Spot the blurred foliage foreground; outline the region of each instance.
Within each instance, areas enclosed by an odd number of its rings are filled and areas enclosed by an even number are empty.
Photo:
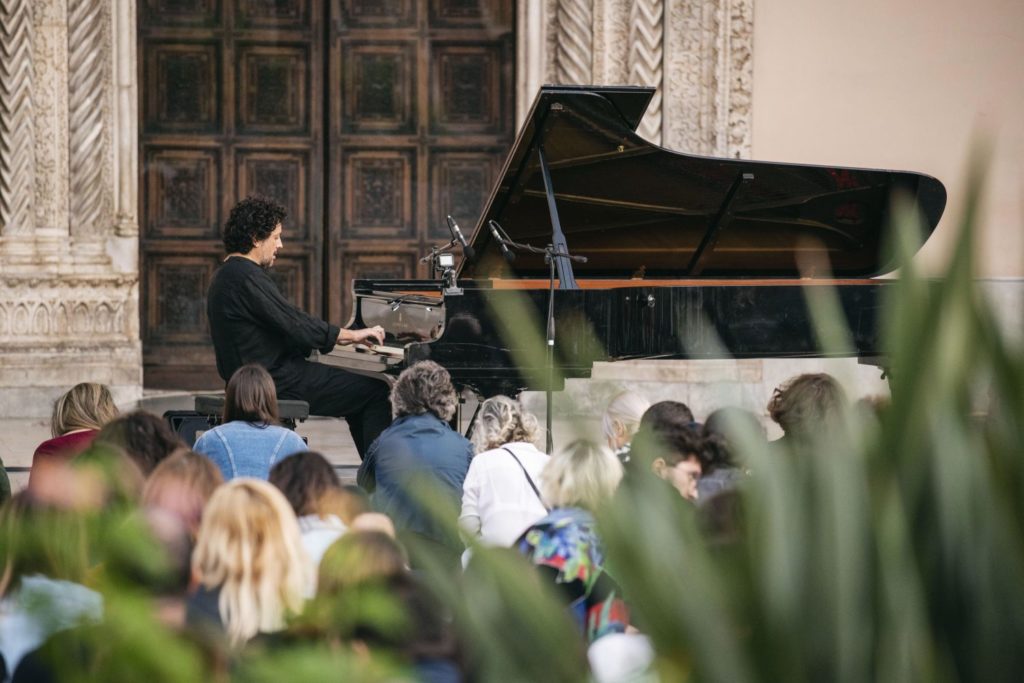
[[[895,681],[1022,680],[1024,673],[1024,356],[1019,340],[1003,336],[974,279],[974,215],[980,182],[974,182],[946,277],[928,280],[916,273],[910,258],[917,248],[913,211],[899,211],[892,248],[901,256],[901,278],[889,288],[884,317],[894,400],[875,414],[851,413],[845,434],[830,433],[787,457],[750,447],[743,453],[752,475],[724,522],[711,534],[695,510],[681,509],[670,487],[637,488],[615,499],[599,516],[611,570],[630,602],[634,621],[654,642],[657,676],[663,681]],[[246,657],[243,665],[229,668],[204,646],[155,624],[149,579],[158,553],[139,530],[128,507],[109,506],[103,513],[66,513],[63,520],[44,518],[3,530],[3,551],[20,566],[33,566],[33,554],[52,553],[45,566],[68,566],[68,574],[105,595],[104,622],[81,631],[91,656],[60,669],[68,649],[54,652],[62,680],[179,681],[228,677],[247,680],[401,680],[405,675],[397,665],[347,647],[343,638],[325,638]],[[481,681],[572,681],[588,679],[584,645],[547,585],[512,551],[477,548],[472,569],[463,575],[427,571],[427,583],[451,612],[469,670]],[[827,297],[814,303],[822,344],[841,352],[843,331],[834,327]]]

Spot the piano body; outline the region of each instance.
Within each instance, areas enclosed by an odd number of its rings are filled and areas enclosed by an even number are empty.
[[[634,133],[654,91],[648,87],[543,87],[493,189],[472,238],[475,260],[462,262],[457,273],[460,294],[443,294],[440,281],[355,280],[352,327],[382,325],[387,332],[386,353],[369,353],[343,346],[320,360],[358,370],[395,374],[419,360],[431,359],[448,368],[456,384],[486,396],[529,389],[561,389],[561,378],[587,377],[597,360],[804,357],[835,355],[819,348],[804,288],[831,286],[848,326],[852,345],[839,353],[877,361],[882,354],[877,314],[883,289],[892,282],[874,278],[895,267],[883,259],[891,200],[899,192],[917,204],[929,235],[943,213],[947,194],[939,180],[917,173],[762,162],[694,156],[662,149]],[[509,263],[488,226],[494,220],[512,241],[542,247],[550,244],[588,260],[581,264],[557,257],[554,299],[556,376],[552,386],[546,386],[544,340],[550,270],[543,255],[520,251]],[[807,273],[808,264],[826,264],[828,272]]]

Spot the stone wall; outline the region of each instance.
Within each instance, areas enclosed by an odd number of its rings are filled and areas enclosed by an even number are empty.
[[[135,29],[134,0],[0,0],[0,391],[0,417],[49,415],[53,399],[69,386],[82,380],[109,384],[120,402],[141,396],[141,361],[138,315],[137,141]]]

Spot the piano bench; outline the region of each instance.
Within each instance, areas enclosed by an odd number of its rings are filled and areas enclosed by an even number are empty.
[[[282,425],[294,431],[297,423],[305,421],[309,416],[309,403],[301,400],[278,400],[278,407],[279,417]],[[223,394],[204,394],[195,396],[195,412],[207,416],[216,420],[215,424],[220,424],[224,409],[225,398]]]

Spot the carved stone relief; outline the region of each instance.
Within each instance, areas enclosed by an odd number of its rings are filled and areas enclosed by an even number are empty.
[[[34,226],[33,187],[34,182],[35,154],[33,143],[33,113],[32,72],[34,28],[30,0],[0,0],[0,235],[31,232]]]
[[[110,232],[112,225],[112,206],[113,200],[111,138],[110,126],[112,97],[111,66],[109,55],[110,27],[109,3],[103,0],[68,0],[68,72],[70,216],[70,233],[76,237],[87,237]]]
[[[139,343],[137,249],[137,137],[136,118],[135,4],[133,0],[0,0],[0,301],[0,415],[9,416],[47,414],[54,396],[76,381],[101,381],[110,384],[122,398],[141,393],[141,351]],[[115,135],[115,120],[124,127]]]
[[[651,85],[659,88],[639,129],[641,136],[681,152],[746,158],[750,153],[752,71],[753,0],[524,0],[519,9],[519,51],[518,116],[521,123],[541,83]]]

